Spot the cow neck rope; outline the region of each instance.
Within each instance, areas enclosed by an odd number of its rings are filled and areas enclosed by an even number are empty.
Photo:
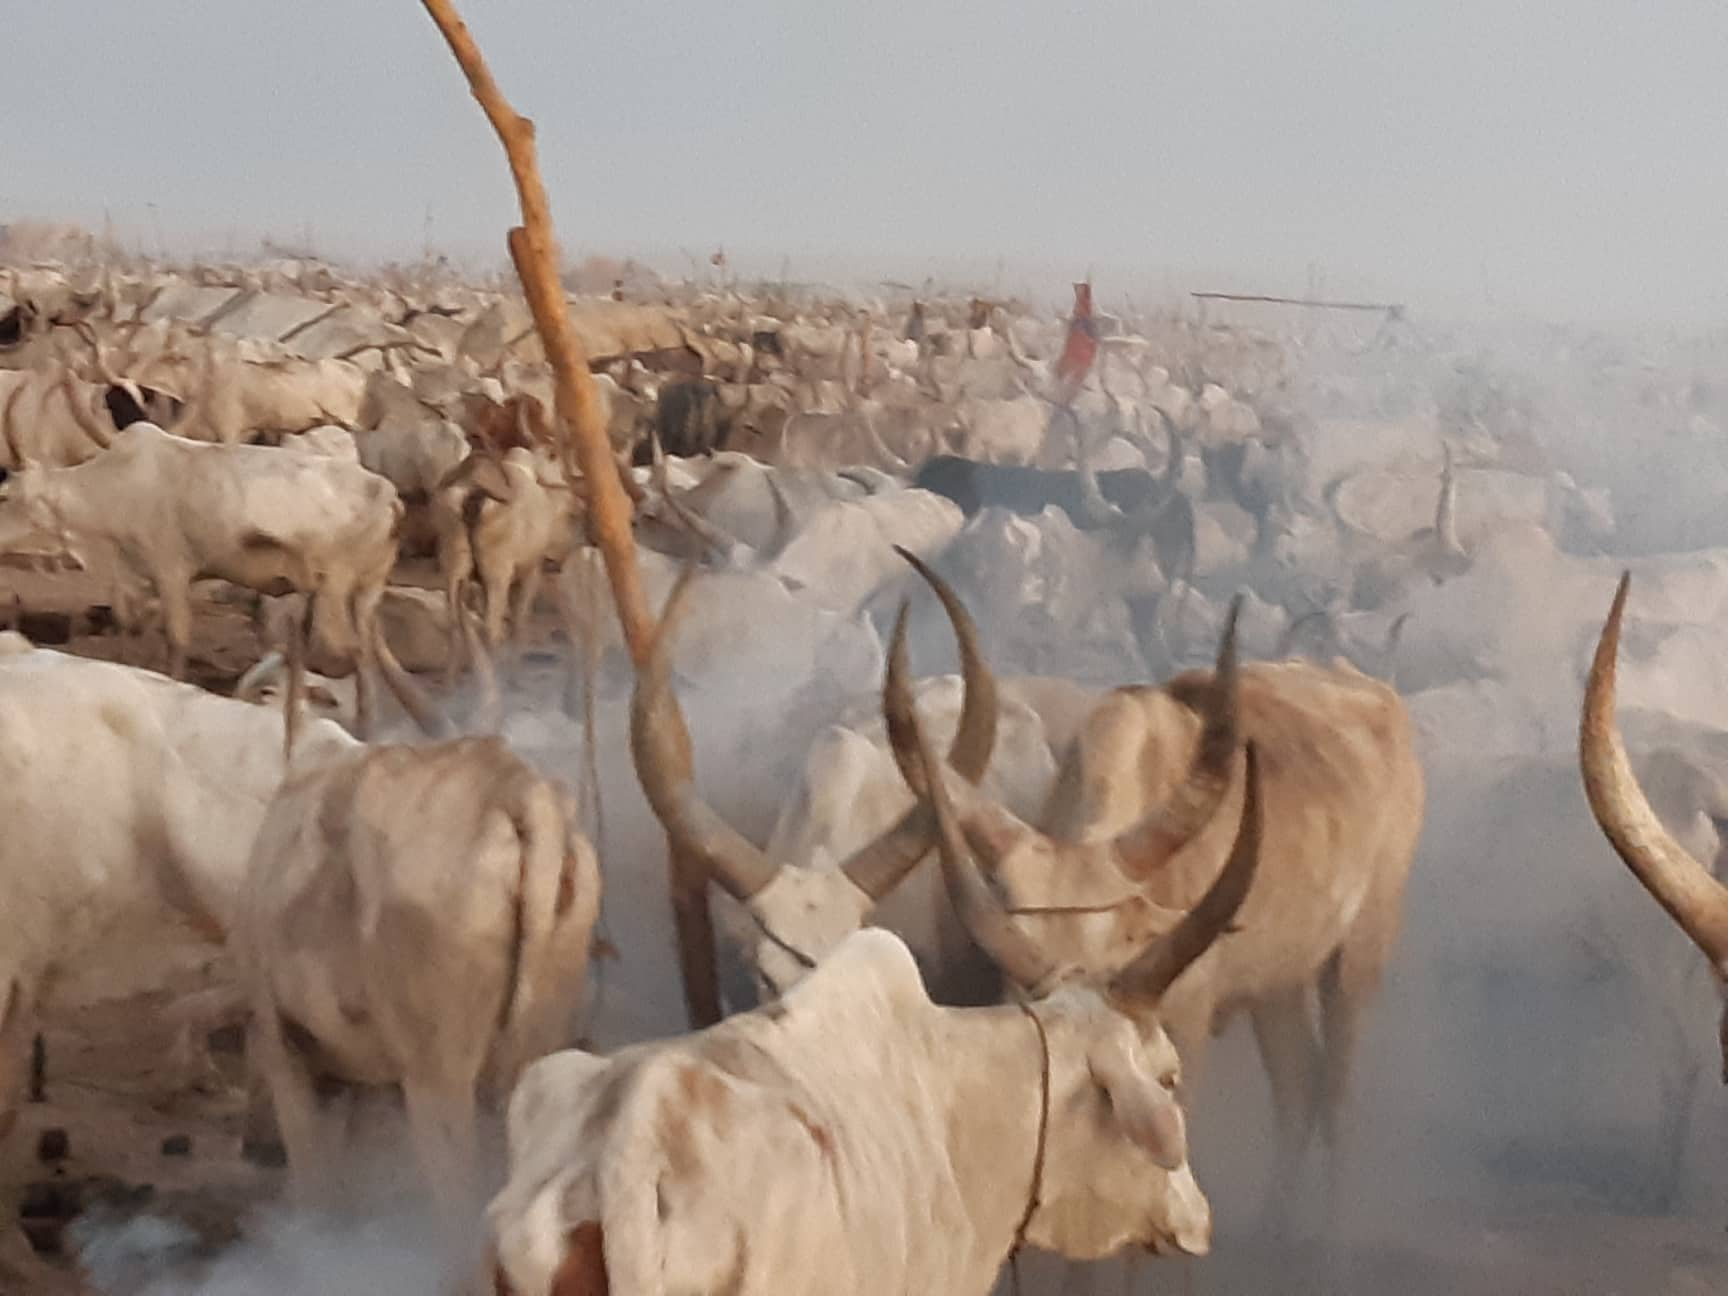
[[[1040,1192],[1044,1175],[1050,1107],[1051,1065],[1049,1044],[1045,1026],[1031,1006],[1023,1000],[1017,1000],[1016,1006],[1031,1021],[1037,1036],[1040,1053],[1040,1106],[1034,1156],[1025,1209],[1016,1226],[1010,1257],[1010,1264],[1013,1286],[1017,1296],[1020,1291],[1019,1256],[1025,1244],[1025,1235],[1033,1216],[1040,1205]]]

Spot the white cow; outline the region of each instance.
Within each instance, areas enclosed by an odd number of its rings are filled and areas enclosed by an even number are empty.
[[[878,920],[910,941],[933,987],[944,1002],[987,1002],[998,988],[995,977],[967,957],[969,942],[948,920],[948,906],[913,871],[934,843],[932,820],[921,813],[896,772],[879,719],[832,725],[816,737],[764,852],[736,836],[692,848],[740,909],[725,909],[765,996],[783,993],[882,905]],[[1030,682],[1023,698],[1011,680],[1001,691],[984,665],[975,628],[953,591],[922,563],[915,564],[943,602],[959,643],[963,677],[928,680],[922,694],[937,705],[936,731],[952,734],[950,758],[963,773],[1034,818],[1040,815],[1055,779],[1055,761],[1039,703],[1073,717],[1051,725],[1059,739],[1076,729],[1087,701],[1045,681]],[[640,672],[632,712],[632,740],[643,785],[674,840],[694,842],[689,764],[676,747],[677,704],[670,691],[670,649],[687,599],[675,594],[649,660]]]
[[[83,381],[67,368],[51,370],[0,370],[0,465],[12,471],[28,465],[66,465],[78,463],[97,455],[111,443],[118,430],[114,408],[125,410],[120,418],[141,416],[140,402],[159,413],[160,400],[133,385],[130,391],[113,385]]]
[[[376,608],[395,561],[402,506],[389,482],[348,460],[258,446],[205,444],[170,434],[150,423],[135,423],[116,437],[111,450],[81,465],[27,469],[0,480],[0,550],[40,533],[112,547],[125,569],[153,586],[161,601],[169,649],[169,674],[182,675],[191,633],[191,583],[201,577],[217,577],[265,594],[310,594],[314,634],[327,653],[361,666],[363,684],[376,647],[382,659],[389,653],[376,634]],[[370,722],[369,707],[362,701],[363,726]]]
[[[1159,998],[1228,924],[1252,877],[1258,845],[1258,808],[1251,793],[1230,865],[1191,911],[1107,986],[1052,968],[1024,1005],[949,1010],[930,1003],[905,945],[884,930],[857,931],[783,999],[692,1036],[627,1049],[610,1060],[575,1051],[552,1055],[527,1070],[510,1103],[510,1180],[488,1209],[495,1254],[495,1290],[508,1296],[725,1291],[742,1296],[862,1296],[884,1292],[985,1296],[1007,1257],[1025,1242],[1076,1259],[1101,1258],[1130,1245],[1202,1255],[1210,1248],[1210,1210],[1188,1164],[1178,1058],[1157,1020]],[[1026,939],[967,864],[950,807],[938,791],[935,805],[951,894],[981,943],[1011,962]],[[927,782],[938,766],[909,711],[903,716]]]
[[[591,930],[598,913],[600,876],[593,850],[577,828],[573,797],[532,770],[497,738],[465,738],[424,746],[353,747],[296,759],[262,822],[247,866],[231,943],[252,1002],[252,1057],[269,1089],[297,1191],[328,1190],[341,1166],[346,1119],[318,1093],[323,1082],[401,1086],[420,1164],[432,1193],[457,1225],[475,1205],[477,1102],[502,1100],[527,1063],[572,1041],[581,1004]]]
[[[0,808],[6,827],[0,846],[0,1032],[0,1138],[15,1122],[32,1038],[58,978],[100,949],[119,947],[178,918],[214,942],[230,930],[247,852],[282,775],[283,722],[278,712],[226,699],[146,670],[32,648],[20,635],[0,637]],[[351,750],[356,742],[335,724],[316,720],[304,725],[300,741],[305,758]]]

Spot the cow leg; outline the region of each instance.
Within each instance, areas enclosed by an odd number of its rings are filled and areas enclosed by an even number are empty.
[[[286,1147],[269,1088],[262,1070],[248,1050],[246,1074],[246,1104],[242,1123],[241,1154],[245,1162],[264,1167],[281,1167],[286,1161]]]
[[[523,572],[515,590],[510,618],[512,644],[508,679],[513,683],[519,683],[532,615],[537,601],[542,580],[542,565],[537,559]]]
[[[1340,1118],[1348,1098],[1354,1058],[1366,1010],[1380,986],[1384,963],[1379,958],[1363,957],[1363,951],[1347,942],[1322,968],[1320,983],[1322,1045],[1322,1074],[1317,1116],[1327,1161],[1327,1211],[1329,1231],[1337,1230],[1344,1195],[1347,1158],[1344,1140],[1347,1133]]]
[[[503,641],[506,625],[506,618],[514,573],[507,563],[489,562],[482,559],[480,566],[481,583],[484,593],[484,621],[486,645],[495,655]]]
[[[284,1024],[273,1003],[264,998],[255,1009],[248,1044],[249,1063],[257,1068],[268,1090],[288,1161],[291,1194],[302,1204],[313,1204],[335,1177],[341,1150],[340,1121],[320,1109],[315,1078],[285,1037]]]
[[[190,1018],[180,1022],[172,1031],[165,1067],[175,1091],[208,1094],[220,1093],[225,1086],[224,1078],[207,1044],[208,1024]]]
[[[472,572],[471,552],[462,533],[456,530],[439,535],[438,562],[445,579],[448,619],[448,643],[443,685],[447,691],[454,689],[464,659],[465,647],[461,630],[461,613],[464,588]]]
[[[173,680],[184,680],[186,672],[186,661],[191,639],[192,615],[190,581],[159,581],[159,590],[167,648],[167,673]]]
[[[379,608],[383,592],[381,587],[356,591],[350,601],[350,617],[355,635],[356,735],[363,741],[370,741],[376,730],[378,700],[382,693],[379,681],[375,634],[379,631]]]
[[[374,682],[375,655],[368,643],[362,643],[358,662],[355,669],[355,701],[356,705],[355,736],[366,743],[372,740],[376,731],[376,716],[378,692]]]
[[[1318,1085],[1318,1046],[1306,987],[1297,987],[1259,1001],[1250,1011],[1253,1030],[1270,1087],[1276,1128],[1274,1168],[1262,1216],[1274,1233],[1284,1233],[1290,1224],[1289,1211],[1294,1200],[1303,1157],[1312,1132]]]
[[[1348,1166],[1345,1143],[1349,1132],[1341,1119],[1348,1098],[1356,1050],[1366,1013],[1377,996],[1400,933],[1402,909],[1410,864],[1406,859],[1399,868],[1380,863],[1367,897],[1338,949],[1322,968],[1318,980],[1322,1052],[1322,1073],[1317,1115],[1327,1160],[1328,1224],[1336,1235]]]
[[[34,995],[22,979],[9,978],[4,982],[5,992],[0,998],[0,1144],[4,1143],[16,1122],[19,1108],[30,1085],[29,1079],[34,1068],[35,1046],[37,1039],[37,1015]]]
[[[472,1219],[476,1208],[478,1141],[473,1082],[413,1080],[403,1083],[403,1094],[410,1134],[426,1184],[438,1209],[453,1228],[459,1229]]]
[[[571,585],[579,570],[585,594],[595,573],[588,567],[588,551],[578,548],[569,555],[554,579],[552,589],[566,641],[567,670],[561,705],[565,714],[573,720],[580,720],[584,713],[583,702],[589,683],[585,671],[589,636],[599,630],[586,626],[585,610],[577,606],[578,591]]]

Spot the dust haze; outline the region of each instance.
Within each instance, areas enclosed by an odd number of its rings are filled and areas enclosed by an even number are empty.
[[[831,8],[774,1],[723,6],[470,6],[469,18],[513,101],[534,119],[567,257],[637,258],[667,280],[714,286],[708,255],[723,246],[735,282],[819,283],[851,303],[899,302],[900,287],[1013,296],[1064,312],[1069,283],[1090,273],[1104,308],[1123,321],[1196,317],[1193,288],[1367,299],[1404,306],[1399,322],[1213,305],[1205,321],[1274,336],[1289,358],[1278,409],[1304,436],[1304,487],[1316,498],[1379,468],[1429,475],[1442,440],[1494,442],[1502,468],[1557,481],[1553,543],[1479,526],[1469,574],[1413,598],[1390,673],[1416,718],[1429,802],[1397,953],[1360,1049],[1337,1233],[1324,1231],[1322,1157],[1312,1149],[1291,1236],[1274,1236],[1262,1215],[1273,1120],[1251,1033],[1237,1021],[1214,1050],[1194,1103],[1193,1160],[1218,1221],[1211,1258],[1075,1269],[1034,1257],[1027,1290],[1400,1293],[1703,1291],[1728,1268],[1728,1110],[1715,1031],[1720,997],[1698,957],[1616,859],[1588,815],[1574,751],[1582,673],[1623,565],[1728,566],[1728,96],[1728,9],[1718,3],[1465,5],[1090,4],[1074,15],[1024,1]],[[246,259],[263,246],[366,265],[441,256],[474,275],[497,273],[513,198],[495,143],[418,5],[314,1],[212,21],[209,4],[73,1],[8,14],[0,221],[72,220],[145,257]],[[446,1239],[391,1194],[402,1148],[386,1139],[364,1208],[336,1217],[259,1204],[243,1242],[194,1245],[165,1208],[91,1215],[75,1239],[100,1290],[138,1296],[420,1292],[479,1239]],[[821,655],[762,626],[762,649],[688,664],[679,676],[704,792],[747,837],[766,840],[812,738],[845,707],[870,707],[881,663],[865,655],[797,679],[781,662]],[[605,939],[617,955],[595,965],[585,1035],[602,1049],[683,1029],[663,844],[628,759],[629,668],[615,647],[595,680]],[[1629,648],[1621,698],[1637,754],[1728,729],[1716,611],[1645,609],[1663,634]],[[1065,674],[1099,685],[1142,679],[1149,655],[1113,657],[1110,637],[1039,640],[992,593],[1016,575],[956,560],[997,671]],[[550,774],[582,784],[585,735],[560,709],[566,662],[544,651],[507,687],[504,736]],[[946,626],[925,598],[913,604],[917,673],[956,669]],[[1283,608],[1323,605],[1331,576],[1296,551],[1284,559]],[[723,977],[733,1007],[753,1001],[744,965],[722,927]],[[1371,608],[1338,619],[1350,655],[1387,631]],[[1216,622],[1199,618],[1165,665],[1205,663]],[[142,1271],[132,1258],[202,1248],[193,1270]],[[1493,514],[1498,485],[1465,481],[1459,508]],[[894,585],[864,609],[882,636],[906,588]],[[1579,520],[1594,491],[1611,500],[1611,528]]]

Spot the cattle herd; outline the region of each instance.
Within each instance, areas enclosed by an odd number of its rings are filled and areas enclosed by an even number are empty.
[[[1727,464],[1714,393],[1595,335],[1517,341],[1553,384],[1535,395],[1473,343],[1439,327],[1133,309],[1091,315],[1097,358],[1078,384],[1058,373],[1067,314],[983,294],[655,281],[568,303],[604,400],[658,631],[634,666],[587,529],[586,484],[559,448],[550,370],[519,294],[439,265],[350,272],[310,258],[173,266],[72,244],[0,262],[0,581],[0,807],[0,1165],[0,1291],[65,1280],[77,1231],[30,1228],[30,1110],[63,1083],[53,1029],[79,971],[157,938],[220,953],[172,1048],[194,1077],[210,1075],[213,1026],[245,1023],[235,1161],[304,1203],[341,1202],[352,1185],[354,1119],[373,1090],[398,1094],[419,1189],[454,1238],[483,1221],[484,1253],[453,1264],[447,1290],[554,1296],[644,1292],[987,1293],[1024,1246],[1072,1260],[1209,1253],[1214,1219],[1187,1127],[1221,1077],[1211,1040],[1245,1017],[1271,1099],[1270,1219],[1293,1212],[1316,1144],[1327,1221],[1342,1208],[1353,1069],[1402,933],[1437,776],[1567,766],[1569,818],[1607,842],[1719,976],[1728,976],[1728,896],[1714,866],[1728,839],[1715,627],[1728,612]],[[717,948],[674,948],[663,921],[667,850],[713,882]],[[694,1022],[669,1035],[665,998],[630,986],[681,969]],[[621,913],[652,914],[626,950],[604,934]],[[495,1175],[485,1148],[503,1115],[508,1164]],[[959,671],[913,678],[913,651]]]

